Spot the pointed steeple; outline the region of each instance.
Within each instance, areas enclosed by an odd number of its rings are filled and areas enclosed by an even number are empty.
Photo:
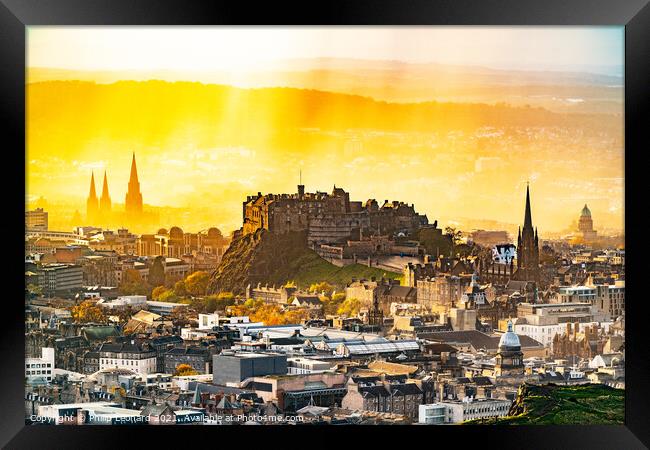
[[[91,172],[91,178],[89,195],[88,199],[95,199],[97,198],[95,186],[94,176],[94,172],[95,171]]]
[[[130,220],[137,220],[139,215],[143,212],[143,202],[137,173],[137,169],[135,157],[135,153],[133,152],[130,176],[128,187],[125,199],[125,210]]]
[[[110,212],[111,208],[111,201],[108,188],[107,175],[105,170],[103,183],[102,194],[100,200],[100,211],[103,215],[103,213]]]
[[[136,163],[135,154],[133,151],[131,170],[130,173],[129,185],[138,183],[138,179]]]
[[[532,220],[530,202],[529,187],[527,184],[526,199],[525,214],[524,225],[524,229],[528,228],[532,228]]]
[[[94,176],[94,172],[91,172],[91,178],[89,194],[87,199],[86,208],[86,218],[90,223],[97,219],[97,215],[99,207],[99,202],[96,193]]]

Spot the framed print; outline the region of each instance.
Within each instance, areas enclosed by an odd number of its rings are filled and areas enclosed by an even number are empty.
[[[4,337],[2,444],[10,448],[112,446],[129,442],[129,432],[154,444],[174,432],[193,442],[270,442],[345,445],[352,437],[369,446],[389,435],[426,442],[445,435],[473,445],[499,441],[498,447],[647,448],[646,408],[648,361],[640,254],[645,199],[642,133],[648,99],[648,5],[642,0],[619,5],[602,1],[482,4],[475,2],[337,2],[306,11],[276,4],[255,8],[226,3],[2,1],[3,125],[6,139],[6,236],[25,235],[7,256]]]

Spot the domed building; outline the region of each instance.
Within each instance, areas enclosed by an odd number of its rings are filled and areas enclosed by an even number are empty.
[[[520,375],[524,374],[523,354],[519,337],[513,330],[513,323],[509,319],[507,326],[507,331],[501,337],[499,342],[498,351],[495,360],[495,368],[494,375],[497,377],[501,376]]]
[[[593,222],[591,212],[586,204],[582,210],[579,220],[578,229],[582,234],[585,241],[591,241],[595,240],[597,236],[597,232],[593,228]]]

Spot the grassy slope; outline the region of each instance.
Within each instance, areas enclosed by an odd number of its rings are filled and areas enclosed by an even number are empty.
[[[523,412],[512,416],[486,421],[470,421],[466,424],[528,425],[552,425],[575,424],[583,425],[592,424],[624,424],[624,390],[611,388],[603,385],[590,384],[588,385],[564,386],[537,386],[527,385],[525,394],[518,400],[518,409]]]
[[[341,289],[354,278],[358,279],[363,278],[370,279],[371,277],[382,278],[401,279],[401,274],[395,273],[380,269],[368,267],[361,264],[354,264],[342,267],[336,266],[328,262],[309,249],[306,249],[304,253],[300,258],[296,259],[289,269],[294,276],[289,275],[288,278],[296,283],[301,288],[307,288],[312,284],[325,281]]]

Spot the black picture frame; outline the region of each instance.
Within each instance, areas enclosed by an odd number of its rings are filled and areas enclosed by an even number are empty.
[[[478,445],[503,448],[645,448],[650,445],[647,400],[649,396],[648,340],[644,335],[647,310],[642,273],[647,238],[635,220],[642,220],[647,201],[645,192],[643,155],[647,148],[644,130],[647,121],[650,72],[650,7],[647,0],[537,0],[472,1],[468,0],[409,1],[365,0],[293,4],[265,3],[153,0],[0,0],[0,93],[3,160],[6,164],[3,189],[6,217],[0,223],[6,241],[11,243],[4,259],[6,287],[2,304],[0,384],[0,444],[5,448],[103,448],[124,446],[137,441],[144,445],[168,441],[170,433],[183,435],[187,446],[212,446],[229,438],[241,445],[352,445],[349,439],[359,439],[354,445],[377,445],[390,435],[407,445],[441,445],[440,438],[451,439],[449,446]],[[20,237],[25,228],[20,213],[24,210],[25,118],[25,49],[26,27],[32,25],[233,25],[238,24],[327,25],[625,25],[625,178],[627,239],[634,244],[627,251],[628,266],[627,277],[626,401],[624,426],[466,427],[340,427],[333,430],[328,427],[256,427],[252,428],[230,427],[78,427],[24,426],[24,404],[24,312],[20,299],[23,295],[20,284],[13,281],[25,279],[16,260],[25,253]]]

